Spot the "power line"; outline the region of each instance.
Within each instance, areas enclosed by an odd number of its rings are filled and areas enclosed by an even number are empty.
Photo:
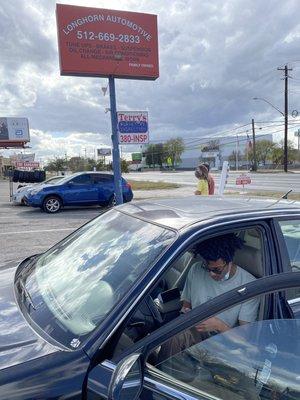
[[[207,143],[209,143],[210,140],[206,138],[202,138],[204,139],[198,139],[198,143],[193,143],[195,144],[191,147],[185,147],[185,151],[188,150],[193,150],[195,149],[195,145],[199,145],[197,146],[203,145]],[[266,136],[272,135],[277,133],[282,132],[282,129],[262,134],[256,135],[256,139]],[[151,152],[148,154],[155,155],[165,155],[169,154],[165,151],[161,151],[163,152],[156,151],[158,152]],[[242,142],[251,141],[247,138],[249,137],[241,137],[239,138],[238,139],[239,143]],[[225,146],[236,143],[237,139],[221,144],[224,146]]]

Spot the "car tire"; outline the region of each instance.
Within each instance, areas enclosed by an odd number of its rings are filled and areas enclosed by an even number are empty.
[[[62,206],[62,202],[60,198],[56,196],[49,196],[45,198],[43,202],[43,209],[45,212],[53,214],[58,212],[61,210]]]
[[[112,207],[116,206],[116,198],[115,194],[111,196],[107,204],[107,207]]]

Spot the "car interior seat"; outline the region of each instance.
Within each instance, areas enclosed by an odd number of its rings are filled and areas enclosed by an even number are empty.
[[[235,252],[234,263],[247,271],[257,278],[264,276],[264,261],[263,246],[262,233],[258,229],[254,228],[242,231],[239,235],[245,242],[243,247]]]

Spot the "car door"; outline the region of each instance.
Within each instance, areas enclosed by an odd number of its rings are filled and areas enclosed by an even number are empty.
[[[94,174],[93,177],[94,182],[97,189],[98,201],[99,204],[105,204],[109,202],[114,193],[114,187],[113,176],[109,174]]]
[[[296,216],[294,217],[277,219],[277,225],[276,227],[281,256],[281,261],[286,271],[296,272],[300,272],[300,216]],[[298,318],[300,318],[300,290],[293,289],[289,291],[289,304]]]
[[[114,359],[106,360],[91,370],[88,379],[87,399],[141,399],[154,400],[187,399],[191,400],[202,399],[233,399],[239,400],[278,399],[300,399],[300,341],[299,336],[300,320],[287,318],[283,311],[281,318],[274,317],[268,304],[270,293],[280,293],[283,297],[288,289],[300,287],[300,272],[275,275],[258,279],[217,297],[170,322],[133,345]],[[211,318],[217,318],[223,311],[258,298],[264,308],[263,318],[189,343],[179,348],[175,347],[168,357],[161,357],[162,349],[177,341],[179,337],[198,329]]]
[[[66,205],[88,205],[97,204],[98,198],[97,189],[92,179],[90,174],[83,174],[75,177],[71,179],[66,183],[61,188],[65,206]]]

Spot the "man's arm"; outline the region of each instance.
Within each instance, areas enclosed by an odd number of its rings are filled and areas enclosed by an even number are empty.
[[[232,328],[220,319],[216,317],[212,317],[195,326],[198,332],[211,332],[215,331],[221,333],[225,332],[231,329]]]
[[[192,303],[187,302],[189,301],[183,300],[182,305],[181,312],[184,313],[188,312],[192,309],[191,304]]]

